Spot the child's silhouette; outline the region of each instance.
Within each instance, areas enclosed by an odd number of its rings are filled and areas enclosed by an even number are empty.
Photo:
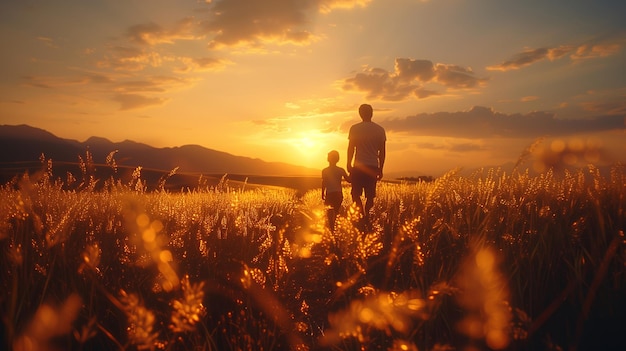
[[[327,209],[328,226],[332,232],[334,230],[336,217],[340,210],[343,199],[341,180],[344,179],[349,182],[351,181],[346,171],[342,168],[337,166],[339,159],[339,154],[337,150],[333,150],[328,153],[327,160],[330,165],[322,170],[322,198]]]

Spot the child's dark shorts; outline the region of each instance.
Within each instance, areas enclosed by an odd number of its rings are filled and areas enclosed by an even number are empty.
[[[329,192],[325,194],[327,195],[326,196],[324,204],[331,207],[335,209],[339,209],[341,206],[343,200],[343,196],[342,192]]]

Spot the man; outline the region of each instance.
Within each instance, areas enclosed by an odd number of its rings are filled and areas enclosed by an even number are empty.
[[[362,104],[359,108],[359,112],[362,122],[352,125],[349,131],[349,143],[347,153],[347,169],[350,174],[352,185],[351,195],[353,201],[361,212],[365,220],[368,221],[369,210],[373,207],[376,188],[376,182],[383,178],[383,170],[386,154],[386,137],[385,130],[379,125],[372,122],[373,110],[372,106],[368,104]],[[364,210],[361,198],[362,193],[365,193],[366,202]]]

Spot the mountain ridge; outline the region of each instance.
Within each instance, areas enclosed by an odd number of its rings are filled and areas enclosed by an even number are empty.
[[[20,125],[0,125],[0,163],[4,165],[38,161],[42,154],[49,160],[65,162],[76,162],[89,151],[95,163],[103,163],[108,155],[115,151],[115,160],[118,165],[126,167],[142,167],[167,171],[177,168],[179,172],[207,174],[246,174],[264,176],[311,176],[319,174],[319,170],[280,162],[267,162],[260,159],[234,155],[229,153],[191,144],[179,146],[159,148],[130,140],[125,140],[121,142],[113,142],[103,137],[93,136],[82,142],[75,140],[61,138],[43,129],[24,124]]]

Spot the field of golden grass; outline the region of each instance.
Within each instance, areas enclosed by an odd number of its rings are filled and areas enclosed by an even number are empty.
[[[274,187],[232,188],[227,179],[173,194],[164,187],[148,192],[139,169],[130,180],[94,179],[85,163],[82,177],[54,178],[50,163],[38,174],[18,178],[0,187],[0,312],[3,324],[0,349],[29,350],[534,350],[615,350],[626,344],[626,247],[625,243],[626,169],[618,164],[604,177],[594,166],[557,175],[549,170],[534,177],[520,170],[510,174],[494,168],[466,176],[451,172],[431,182],[380,184],[369,227],[363,229],[344,189],[344,210],[333,233],[325,227],[325,212],[317,189],[299,195],[293,190]]]

